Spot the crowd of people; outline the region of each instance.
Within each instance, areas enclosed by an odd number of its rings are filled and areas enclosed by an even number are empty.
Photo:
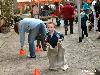
[[[32,14],[31,18],[25,18],[20,21],[17,23],[16,24],[14,28],[15,32],[19,34],[20,36],[20,41],[21,49],[23,49],[24,45],[25,38],[25,34],[26,30],[29,30],[28,40],[29,46],[30,58],[36,58],[35,50],[35,46],[34,41],[36,40],[41,42],[42,47],[45,52],[47,48],[46,48],[48,44],[53,48],[50,48],[49,46],[48,55],[50,66],[50,68],[51,70],[62,66],[65,66],[61,69],[65,69],[64,70],[68,68],[68,65],[65,64],[64,59],[64,54],[61,53],[64,53],[64,50],[60,50],[62,47],[61,41],[60,43],[60,47],[58,43],[60,39],[62,42],[64,39],[64,35],[60,33],[56,32],[55,27],[56,26],[60,26],[60,18],[63,18],[64,21],[65,35],[67,35],[68,27],[69,25],[70,27],[70,34],[71,34],[75,33],[73,31],[73,25],[74,25],[73,23],[77,19],[77,10],[76,5],[71,2],[66,2],[63,6],[61,5],[57,2],[54,3],[55,6],[54,11],[51,13],[56,15],[56,19],[57,25],[56,25],[52,22],[50,22],[46,24],[41,20],[39,19],[34,18],[36,14],[38,14],[40,13],[36,13],[38,12],[38,10],[35,12],[33,9],[31,12],[31,16]],[[98,31],[99,34],[98,35],[97,39],[100,39],[100,0],[97,1],[97,2],[94,0],[90,6],[86,1],[84,1],[80,10],[81,11],[80,16],[81,14],[81,21],[82,37],[83,40],[85,34],[87,38],[88,36],[88,30],[90,27],[90,31],[92,27],[94,30],[94,31]],[[46,11],[44,13],[45,16],[48,16],[48,10],[50,10],[49,6],[48,8],[47,6],[49,5],[45,5],[45,9]],[[91,25],[90,24],[87,28],[87,23],[85,22],[89,21]],[[34,5],[31,7],[33,8],[36,6]],[[53,63],[57,63],[53,65],[52,65]],[[36,38],[40,37],[39,38],[39,39]],[[59,60],[62,59],[64,60]],[[35,13],[34,15],[34,11]],[[57,62],[56,60],[57,58]],[[50,51],[51,50],[53,51]],[[52,54],[54,55],[51,55]],[[59,65],[60,63],[60,66]]]

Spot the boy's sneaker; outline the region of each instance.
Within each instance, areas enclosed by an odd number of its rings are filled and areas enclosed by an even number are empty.
[[[60,68],[64,71],[65,71],[69,68],[67,64],[65,65],[64,65]]]

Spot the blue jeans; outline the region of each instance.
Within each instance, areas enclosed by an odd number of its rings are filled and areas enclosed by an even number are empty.
[[[39,24],[38,26],[37,24],[37,27],[33,29],[30,29],[29,31],[28,40],[29,46],[30,56],[35,56],[35,47],[34,42],[36,39],[37,36],[39,36],[37,35],[41,33],[45,35],[45,30],[43,24]]]

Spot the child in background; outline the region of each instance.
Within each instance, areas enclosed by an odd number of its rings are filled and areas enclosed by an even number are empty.
[[[64,37],[63,35],[55,31],[55,24],[51,22],[49,22],[48,24],[47,22],[47,27],[48,31],[46,40],[48,44],[46,45],[50,46],[48,48],[48,55],[49,61],[50,67],[49,65],[49,70],[58,70],[56,69],[60,68],[64,70],[66,70],[68,67],[69,66],[65,64],[65,61],[64,56],[65,50],[62,46],[61,41],[63,41]]]
[[[81,22],[82,34],[82,40],[84,37],[85,34],[87,38],[88,37],[87,28],[86,21],[87,23],[88,18],[87,14],[82,10],[84,9],[81,9],[81,14],[80,12],[81,16]]]
[[[90,26],[89,24],[88,28],[90,32],[92,28],[93,28],[94,24],[94,16],[92,10],[90,8],[89,13],[89,20]]]

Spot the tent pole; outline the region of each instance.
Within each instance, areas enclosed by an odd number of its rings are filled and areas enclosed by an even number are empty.
[[[81,25],[81,21],[80,8],[80,0],[77,0],[77,4],[78,16],[78,24],[79,36],[79,42],[82,42],[82,32]]]

